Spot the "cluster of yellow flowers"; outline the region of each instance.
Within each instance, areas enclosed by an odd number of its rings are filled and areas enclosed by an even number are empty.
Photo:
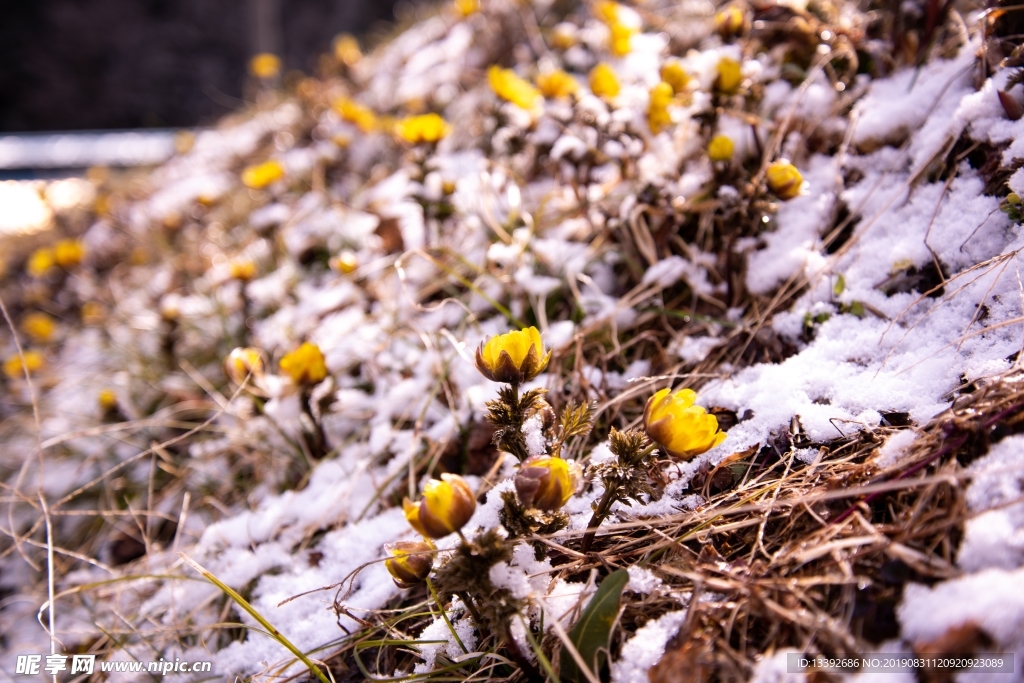
[[[26,267],[28,273],[34,277],[42,277],[55,267],[70,269],[80,264],[85,256],[85,247],[79,240],[65,239],[57,242],[51,247],[42,247],[35,250],[29,257]]]
[[[469,484],[459,475],[446,473],[426,484],[419,502],[403,499],[403,512],[410,526],[426,540],[421,542],[404,542],[386,546],[389,557],[384,563],[398,586],[406,588],[426,580],[433,568],[433,556],[436,550],[430,541],[460,532],[476,511],[476,498]],[[695,404],[696,394],[688,388],[672,394],[668,388],[653,395],[644,409],[644,425],[649,437],[672,458],[690,458],[722,443],[726,435],[719,431],[716,417]],[[494,336],[478,347],[475,359],[477,368],[488,379],[516,387],[537,377],[549,364],[552,351],[545,352],[539,331],[533,327]],[[525,507],[548,513],[555,512],[564,506],[578,489],[582,480],[581,470],[576,464],[555,455],[534,455],[521,462],[514,480],[516,496]]]

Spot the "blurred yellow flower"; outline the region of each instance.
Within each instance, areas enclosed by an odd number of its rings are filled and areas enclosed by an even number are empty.
[[[384,549],[391,556],[384,563],[388,571],[392,576],[396,585],[403,589],[412,587],[426,580],[432,569],[434,548],[427,543],[403,541],[385,545]]]
[[[429,143],[436,143],[450,133],[450,126],[441,116],[435,113],[429,113],[421,115],[408,117],[396,121],[394,125],[395,134],[402,139],[412,144]]]
[[[514,384],[521,384],[534,378],[546,368],[550,360],[551,352],[545,354],[540,334],[536,327],[530,327],[520,331],[513,331],[493,337],[477,349],[475,358],[476,366],[483,375],[493,381]]]
[[[471,489],[463,478],[454,474],[441,474],[441,480],[432,479],[425,485],[422,499],[416,504],[406,498],[403,502],[403,510],[408,522],[418,533],[429,538],[439,539],[459,530],[469,521],[476,509],[476,501]]]
[[[801,194],[804,184],[802,176],[796,167],[786,159],[781,159],[772,163],[766,171],[766,180],[769,188],[780,200],[790,200]]]
[[[262,189],[277,181],[284,177],[285,171],[282,165],[278,162],[274,160],[269,160],[260,164],[248,166],[244,170],[241,177],[243,184],[253,189]]]
[[[251,280],[257,275],[257,268],[255,263],[250,260],[235,260],[228,264],[229,278],[245,282]]]
[[[457,12],[463,17],[467,17],[479,11],[480,9],[480,0],[454,0],[454,5]]]
[[[567,72],[560,70],[557,70],[539,74],[536,78],[537,86],[544,97],[552,99],[565,99],[577,92],[579,85],[575,78]]]
[[[499,97],[528,111],[536,109],[542,103],[542,95],[536,88],[527,81],[521,78],[510,69],[504,69],[493,64],[488,70],[488,81],[493,90]]]
[[[16,354],[9,357],[4,361],[3,368],[5,374],[11,379],[17,379],[23,377],[26,370],[31,373],[41,370],[45,365],[45,359],[41,352],[34,350],[26,350],[23,355],[24,357],[24,364],[22,363],[22,357]]]
[[[102,410],[107,411],[113,410],[118,404],[116,395],[114,391],[108,388],[107,388],[100,391],[97,399],[98,403]]]
[[[657,134],[672,123],[669,107],[674,101],[674,89],[669,83],[662,81],[650,90],[650,98],[648,112],[648,120],[652,133]]]
[[[607,99],[615,98],[619,93],[621,88],[619,80],[613,69],[607,64],[603,62],[596,65],[591,71],[589,75],[590,88],[595,95]]]
[[[523,462],[515,478],[514,483],[518,497],[524,506],[550,512],[561,508],[575,492],[580,480],[580,468],[558,457],[546,456],[534,456]]]
[[[688,458],[705,452],[721,443],[726,437],[725,433],[719,431],[717,419],[714,415],[708,414],[703,407],[695,405],[696,393],[689,389],[683,389],[673,394],[666,388],[655,393],[646,404],[643,418],[645,429],[649,437],[665,450],[668,455],[677,458]]]
[[[342,120],[354,124],[364,133],[370,133],[378,129],[379,125],[378,119],[375,113],[369,108],[346,97],[341,97],[336,99],[332,103],[332,108]]]
[[[249,70],[251,74],[261,79],[272,79],[279,75],[281,68],[281,61],[279,57],[271,53],[260,53],[252,57],[249,63]]]
[[[672,87],[675,94],[680,94],[687,88],[690,78],[681,63],[675,60],[664,63],[660,70],[660,74],[661,80],[668,83]]]
[[[732,159],[734,152],[734,143],[729,137],[720,134],[715,136],[709,141],[708,148],[708,155],[712,162],[724,162]]]
[[[56,265],[55,255],[53,250],[48,247],[42,247],[35,250],[30,256],[27,262],[26,268],[28,273],[33,277],[42,277],[52,268]]]
[[[70,268],[79,265],[85,256],[85,247],[80,241],[71,239],[59,240],[54,246],[53,251],[55,263],[64,268]]]
[[[721,35],[726,38],[738,35],[742,32],[745,26],[745,14],[740,8],[734,5],[729,5],[717,13],[714,18],[714,22],[715,30]]]
[[[333,49],[335,58],[338,62],[350,67],[356,64],[362,57],[362,53],[356,38],[349,34],[341,34],[336,37],[333,42]]]
[[[550,35],[550,41],[553,47],[563,50],[567,50],[577,43],[576,31],[576,27],[569,23],[563,22],[552,28]]]
[[[717,67],[717,75],[715,83],[715,87],[720,91],[727,94],[732,94],[738,89],[742,82],[742,73],[740,63],[736,60],[729,57],[722,57],[719,61]]]
[[[22,330],[34,341],[38,343],[47,343],[52,339],[56,330],[56,325],[53,319],[45,313],[39,312],[34,312],[27,315],[23,320],[21,324]]]
[[[608,26],[610,32],[609,39],[609,50],[616,56],[624,56],[630,52],[630,44],[632,36],[637,32],[637,28],[626,23],[623,17],[622,9],[618,3],[607,0],[603,0],[596,5],[597,16]]]
[[[261,377],[264,373],[265,365],[263,354],[259,349],[251,347],[240,347],[232,350],[225,359],[224,366],[225,373],[232,382],[239,385],[243,384],[247,378],[254,379]]]
[[[347,275],[355,271],[359,265],[356,254],[349,250],[341,251],[336,257],[330,259],[329,264],[333,269],[342,274]]]
[[[324,357],[320,349],[315,345],[309,342],[304,342],[301,346],[283,356],[279,362],[280,369],[290,377],[297,384],[317,384],[327,376],[327,370]]]

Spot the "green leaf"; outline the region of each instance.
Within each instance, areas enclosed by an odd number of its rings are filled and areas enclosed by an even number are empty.
[[[844,276],[839,273],[833,287],[833,294],[838,297],[842,294],[845,289],[846,284]]]
[[[570,632],[569,637],[584,661],[591,665],[591,670],[598,676],[606,658],[612,627],[618,615],[622,592],[629,580],[629,573],[624,569],[619,569],[605,578],[581,615],[580,619]],[[561,659],[561,677],[563,681],[578,683],[586,680],[572,656],[567,652],[563,652]]]

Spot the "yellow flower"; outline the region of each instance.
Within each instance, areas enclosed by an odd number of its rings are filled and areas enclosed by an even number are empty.
[[[251,347],[240,347],[232,350],[224,361],[224,367],[225,373],[233,383],[241,385],[248,377],[257,378],[263,375],[265,367],[263,353],[258,349]]]
[[[428,577],[433,566],[433,558],[434,548],[423,542],[412,542],[405,541],[384,545],[385,551],[391,556],[384,564],[397,586],[404,589],[412,587],[424,581]]]
[[[646,404],[644,415],[644,426],[649,437],[663,448],[668,455],[677,458],[688,458],[705,452],[721,443],[726,437],[725,433],[719,431],[717,419],[714,415],[708,414],[703,407],[694,405],[696,393],[689,389],[683,389],[673,394],[666,388],[655,393]]]
[[[599,19],[608,24],[617,23],[619,20],[619,4],[610,0],[602,0],[596,4],[596,11]]]
[[[429,143],[435,143],[450,133],[450,126],[442,117],[435,113],[429,113],[421,115],[408,117],[395,122],[394,129],[397,136],[412,144]]]
[[[348,98],[342,97],[333,101],[332,106],[333,109],[343,121],[349,122],[355,125],[364,133],[370,133],[378,129],[378,120],[376,114],[369,108]]]
[[[105,314],[104,308],[99,302],[89,301],[83,304],[81,310],[81,318],[84,325],[97,325],[103,322]]]
[[[678,94],[684,91],[690,81],[690,77],[680,62],[673,60],[663,65],[660,70],[660,74],[661,80],[668,83],[672,87],[675,94]]]
[[[716,14],[714,20],[715,30],[721,35],[726,38],[740,34],[743,30],[745,26],[745,16],[743,11],[738,7],[734,5],[730,5]]]
[[[249,260],[237,260],[229,263],[228,268],[230,278],[242,281],[248,281],[254,278],[257,271],[256,264]]]
[[[648,113],[648,121],[652,132],[656,134],[671,124],[672,120],[668,108],[674,98],[674,89],[669,83],[662,81],[650,90],[650,99]]]
[[[52,318],[44,313],[38,312],[34,312],[27,315],[23,320],[21,326],[22,330],[34,341],[41,343],[49,342],[52,338],[56,330],[56,325]]]
[[[493,90],[499,97],[516,105],[526,110],[532,110],[538,107],[542,101],[542,95],[536,88],[527,81],[521,78],[510,69],[504,69],[493,64],[488,70],[488,81]]]
[[[550,351],[545,355],[539,331],[533,326],[520,331],[513,331],[493,337],[478,348],[475,356],[476,366],[484,376],[493,381],[519,385],[534,378],[546,368],[551,356]]]
[[[589,77],[590,88],[595,95],[607,99],[613,98],[617,96],[621,87],[617,76],[612,68],[607,64],[602,62],[596,65],[591,71]]]
[[[26,350],[23,355],[24,359],[24,365],[21,356],[15,355],[8,357],[3,364],[4,373],[11,379],[17,379],[23,377],[26,369],[30,373],[40,370],[45,366],[45,358],[39,351],[33,350]]]
[[[279,162],[273,160],[269,160],[260,164],[246,167],[243,172],[241,177],[242,183],[253,189],[262,189],[284,177],[285,171],[283,167]]]
[[[54,246],[53,251],[55,263],[64,268],[70,268],[76,266],[81,263],[85,255],[85,247],[80,241],[68,239],[58,241]]]
[[[566,50],[572,47],[577,43],[576,32],[576,27],[572,24],[564,22],[553,27],[550,34],[550,41],[553,47],[563,50]]]
[[[350,274],[358,268],[359,264],[356,254],[348,250],[340,252],[336,257],[330,259],[329,264],[333,269],[344,275]]]
[[[564,99],[577,92],[579,87],[578,83],[574,77],[566,72],[561,70],[556,70],[550,72],[539,74],[536,79],[537,86],[542,94],[547,98],[558,99]]]
[[[327,376],[327,370],[324,357],[320,349],[315,345],[309,342],[304,342],[301,346],[283,356],[279,363],[280,369],[288,375],[297,384],[317,384]]]
[[[117,407],[117,398],[115,392],[108,388],[107,388],[100,391],[97,398],[100,408],[105,411],[110,411]]]
[[[729,137],[720,134],[715,136],[709,141],[708,148],[708,155],[712,162],[723,162],[728,161],[733,157],[734,151],[734,143]]]
[[[279,57],[270,53],[259,53],[251,58],[249,65],[250,73],[260,79],[271,79],[275,77],[280,73],[281,67],[281,61]]]
[[[357,63],[363,56],[356,38],[349,34],[341,34],[336,37],[333,42],[333,49],[335,58],[338,62],[350,67]]]
[[[796,167],[786,159],[781,159],[771,163],[766,172],[766,179],[768,186],[780,200],[789,200],[801,194],[804,183],[802,176]]]
[[[35,250],[28,259],[26,268],[29,274],[33,277],[42,277],[56,264],[54,251],[47,247],[42,247]]]
[[[740,63],[736,60],[729,57],[722,57],[719,61],[717,67],[717,77],[715,83],[715,87],[720,91],[727,94],[734,93],[739,87],[742,82],[742,73]]]
[[[441,480],[432,479],[425,485],[422,498],[417,504],[405,498],[403,504],[403,510],[408,523],[421,535],[435,539],[442,538],[461,529],[475,513],[476,501],[471,489],[462,477],[452,474],[441,474]]]
[[[620,57],[629,54],[631,47],[631,39],[635,32],[635,30],[620,23],[614,23],[609,25],[610,33],[609,44],[609,48],[613,55]]]
[[[550,512],[561,508],[575,492],[580,479],[580,468],[558,457],[544,456],[533,456],[524,462],[515,478],[514,483],[518,497],[524,506]]]
[[[480,9],[480,4],[479,0],[454,0],[455,10],[463,17],[467,17],[479,11]]]

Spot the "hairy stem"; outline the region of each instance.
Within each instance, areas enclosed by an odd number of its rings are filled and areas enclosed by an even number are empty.
[[[597,529],[610,512],[612,506],[616,500],[617,488],[613,486],[606,489],[595,510],[588,524],[586,533],[582,541],[580,552],[587,554],[596,534]]]

